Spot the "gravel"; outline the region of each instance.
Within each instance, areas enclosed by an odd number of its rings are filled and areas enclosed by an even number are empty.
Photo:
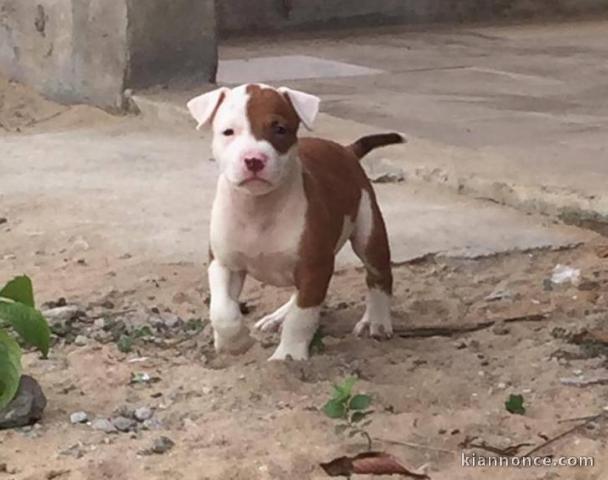
[[[79,412],[75,412],[70,415],[70,422],[73,424],[78,424],[85,423],[87,422],[89,418],[87,413],[83,411],[77,411]]]
[[[151,418],[153,414],[153,412],[149,407],[143,406],[144,407],[137,408],[134,413],[134,415],[135,419],[141,422],[143,422]]]

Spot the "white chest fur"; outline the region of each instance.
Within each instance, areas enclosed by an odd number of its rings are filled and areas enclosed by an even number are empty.
[[[211,216],[210,239],[213,256],[232,271],[245,271],[258,280],[276,286],[289,286],[294,284],[294,271],[298,257],[299,245],[305,226],[307,203],[303,187],[301,173],[272,193],[259,197],[236,191],[223,177],[219,179]]]

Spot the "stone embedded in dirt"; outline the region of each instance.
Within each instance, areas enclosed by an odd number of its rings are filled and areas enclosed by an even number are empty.
[[[89,338],[84,335],[77,335],[74,341],[74,344],[77,346],[86,346],[89,342]]]
[[[167,452],[173,448],[175,444],[171,439],[165,436],[158,437],[154,440],[151,448],[146,450],[142,453],[147,455],[154,454],[163,454]]]
[[[135,417],[135,409],[132,407],[128,405],[122,405],[113,412],[114,417],[124,417],[130,419],[134,419]]]
[[[492,328],[492,332],[497,335],[506,335],[510,333],[510,329],[508,325],[504,322],[497,322]]]
[[[81,444],[75,444],[63,450],[59,451],[59,455],[62,456],[70,456],[77,459],[81,458],[84,456],[85,452]]]
[[[497,289],[484,298],[484,300],[489,302],[494,301],[509,299],[513,299],[513,292],[509,290],[503,289]]]
[[[117,429],[110,420],[102,418],[98,418],[91,423],[91,427],[95,430],[101,431],[107,433],[116,433]]]
[[[70,422],[73,424],[78,424],[87,422],[89,418],[87,413],[83,411],[77,411],[79,412],[75,412],[70,415]]]
[[[142,423],[142,427],[147,430],[157,430],[161,429],[163,425],[162,424],[158,419],[154,418],[151,418],[146,420]]]
[[[57,307],[44,310],[42,312],[48,321],[52,332],[56,335],[63,337],[71,333],[72,327],[72,323],[77,319],[86,315],[77,305],[66,305],[65,306]]]
[[[130,418],[122,416],[117,416],[119,417],[112,418],[111,421],[114,426],[118,431],[123,432],[128,432],[132,430],[136,427],[136,422]]]
[[[0,217],[0,225],[4,224],[8,222],[8,219],[5,217]]]
[[[370,156],[365,158],[362,162],[362,166],[363,166],[369,179],[374,183],[393,183],[405,181],[405,175],[404,170],[387,159]]]
[[[40,420],[47,403],[47,401],[42,389],[36,380],[29,376],[23,375],[20,380],[19,388],[15,397],[4,409],[0,410],[0,429],[16,428],[31,425]]]
[[[141,422],[143,422],[151,418],[153,414],[152,410],[148,407],[144,406],[145,407],[140,407],[135,410],[134,415],[135,419]]]

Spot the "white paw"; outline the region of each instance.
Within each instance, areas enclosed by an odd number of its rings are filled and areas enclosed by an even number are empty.
[[[390,316],[381,318],[375,318],[373,322],[371,322],[367,313],[355,326],[353,330],[353,334],[360,337],[366,334],[376,339],[390,339],[393,335],[393,330]]]
[[[255,323],[255,329],[265,332],[278,332],[285,319],[286,315],[278,315],[278,311],[264,317]]]
[[[309,356],[309,344],[300,342],[298,343],[289,344],[281,342],[274,353],[269,359],[269,361],[284,361],[288,359],[297,360],[308,360]]]
[[[291,307],[295,300],[295,296],[292,296],[288,302],[283,305],[271,314],[267,315],[255,323],[255,329],[265,332],[275,332],[279,331]]]

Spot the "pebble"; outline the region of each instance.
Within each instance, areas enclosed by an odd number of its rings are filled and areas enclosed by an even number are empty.
[[[85,346],[88,344],[89,340],[86,336],[82,335],[77,335],[73,343],[77,346]]]
[[[79,412],[75,412],[70,415],[70,422],[73,424],[79,424],[87,422],[89,418],[87,413],[83,411],[77,411]]]
[[[94,328],[99,329],[103,329],[105,326],[106,322],[105,318],[99,318],[94,321]]]
[[[112,419],[111,421],[114,427],[118,430],[122,432],[128,432],[132,430],[136,426],[136,422],[128,417],[119,416]]]
[[[145,420],[142,424],[143,428],[149,430],[157,430],[162,428],[162,424],[159,420],[154,418],[149,418],[151,419]]]
[[[95,420],[91,423],[91,427],[95,430],[102,431],[106,433],[116,433],[117,429],[112,422],[106,419],[99,418]]]
[[[42,418],[42,415],[47,403],[47,401],[41,387],[35,379],[27,375],[22,375],[20,381],[20,385],[15,397],[12,400],[4,409],[0,409],[0,430],[3,429],[24,427],[35,423]]]
[[[161,436],[153,441],[153,446],[152,444],[151,452],[155,454],[163,454],[170,450],[174,447],[175,443],[169,438],[165,436]]]
[[[143,422],[151,418],[153,414],[152,410],[148,407],[144,406],[145,407],[140,407],[135,410],[134,415],[135,419],[141,422]]]

